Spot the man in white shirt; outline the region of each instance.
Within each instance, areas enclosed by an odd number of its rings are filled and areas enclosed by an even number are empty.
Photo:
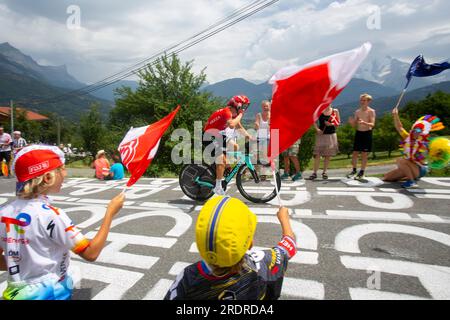
[[[3,160],[7,161],[6,162],[6,164],[8,169],[8,173],[7,178],[9,175],[10,170],[11,150],[11,145],[12,141],[11,136],[7,133],[4,132],[4,128],[0,125],[0,165]],[[3,176],[3,170],[0,170],[0,172]]]

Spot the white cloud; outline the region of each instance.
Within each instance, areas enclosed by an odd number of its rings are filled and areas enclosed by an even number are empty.
[[[390,55],[407,60],[416,56],[417,50],[426,45],[429,60],[448,58],[450,29],[448,23],[449,2],[444,0],[424,1],[351,0],[341,1],[317,0],[313,1],[297,0],[283,1],[182,53],[181,57],[186,60],[195,59],[195,67],[197,71],[207,66],[208,81],[214,82],[233,77],[242,77],[250,79],[266,79],[277,69],[289,63],[304,63],[322,56],[356,47],[366,41],[371,41],[381,50],[374,50],[374,54]],[[82,13],[80,30],[68,30],[65,24],[67,17],[65,8],[72,1],[62,0],[56,5],[54,1],[43,0],[38,3],[30,0],[17,2],[8,0],[0,8],[0,20],[2,24],[2,35],[0,41],[7,41],[37,60],[56,65],[67,64],[70,72],[82,81],[89,82],[98,80],[148,57],[171,44],[184,39],[218,20],[228,13],[250,2],[248,0],[184,0],[110,2],[105,0],[89,1],[77,1]],[[381,10],[381,30],[368,30],[365,24],[375,5]]]

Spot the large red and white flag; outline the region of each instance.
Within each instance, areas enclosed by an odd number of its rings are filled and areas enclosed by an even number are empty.
[[[340,53],[315,61],[303,66],[292,66],[281,69],[271,78],[270,82],[273,86],[270,130],[278,130],[278,135],[271,131],[273,137],[279,136],[279,146],[275,150],[270,142],[269,147],[269,159],[272,160],[302,137],[318,118],[321,114],[344,89],[350,81],[357,70],[369,53],[372,47],[370,43],[365,43],[361,47],[345,52]]]
[[[129,187],[136,183],[139,178],[143,175],[155,156],[159,146],[161,138],[172,122],[180,107],[179,105],[174,111],[159,121],[148,126],[130,129],[120,144],[118,149],[121,155],[122,161],[126,168],[132,174],[126,186]]]

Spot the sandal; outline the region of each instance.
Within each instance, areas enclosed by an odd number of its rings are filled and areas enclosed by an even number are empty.
[[[317,175],[318,174],[314,173],[309,177],[309,180],[313,180],[317,179]]]
[[[322,175],[323,180],[328,180],[328,175],[324,172]]]

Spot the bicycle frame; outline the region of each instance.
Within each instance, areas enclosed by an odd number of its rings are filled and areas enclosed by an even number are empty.
[[[250,156],[249,154],[245,154],[241,152],[227,152],[227,155],[236,156],[234,157],[238,158],[238,162],[231,172],[230,173],[225,179],[226,186],[234,177],[235,177],[241,167],[244,165],[248,167],[252,175],[256,182],[259,182],[259,178],[256,172],[255,168],[251,162]],[[211,188],[215,188],[213,187],[215,186],[208,182],[202,181],[198,176],[194,181],[200,185],[201,186]]]

